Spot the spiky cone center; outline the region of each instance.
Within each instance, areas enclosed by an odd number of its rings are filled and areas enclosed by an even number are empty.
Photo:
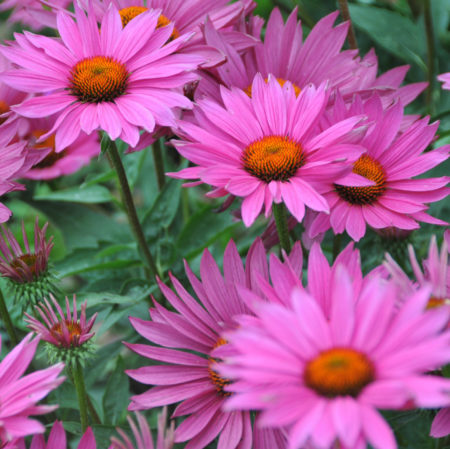
[[[9,105],[5,102],[1,100],[0,101],[0,115],[4,114],[10,111],[10,109]],[[0,125],[4,123],[6,120],[7,119],[3,117],[0,117]]]
[[[335,184],[335,189],[340,198],[349,203],[355,205],[367,205],[375,203],[378,199],[386,191],[386,177],[382,165],[376,160],[367,155],[363,154],[354,164],[352,172],[376,183],[375,185],[363,187],[352,187],[339,185]]]
[[[144,12],[148,10],[148,8],[141,6],[131,6],[121,9],[119,12],[121,19],[123,27],[124,27],[133,19],[137,16]],[[160,28],[169,25],[171,22],[167,17],[160,13],[157,24],[156,28]],[[177,29],[174,27],[169,40],[170,41],[179,37],[180,35]]]
[[[78,346],[79,344],[80,337],[82,333],[82,329],[79,323],[72,320],[65,319],[64,323],[60,322],[54,324],[50,330],[51,335],[64,346]],[[63,331],[63,327],[67,328],[68,334],[68,341],[66,340],[66,336]]]
[[[79,362],[83,367],[91,357],[95,355],[97,347],[90,339],[79,346],[70,347],[56,346],[50,342],[45,342],[45,347],[50,363],[64,362],[67,368],[75,367]]]
[[[305,157],[301,145],[293,140],[286,136],[267,136],[253,142],[245,148],[242,156],[242,160],[244,168],[247,172],[267,183],[274,181],[286,181],[290,179],[305,162]]]
[[[426,306],[426,309],[432,309],[450,305],[450,298],[443,298],[432,296],[431,296]]]
[[[42,150],[50,148],[51,150],[39,163],[34,166],[34,168],[45,168],[53,166],[57,161],[63,158],[65,152],[64,150],[57,153],[55,150],[55,134],[51,135],[41,142],[37,143],[36,141],[43,135],[48,132],[45,130],[35,130],[31,132],[30,140],[33,148],[38,150]]]
[[[71,71],[70,87],[71,93],[79,99],[79,101],[91,103],[110,102],[125,93],[127,88],[129,74],[125,65],[117,61],[113,57],[100,56],[96,56],[83,59],[74,66]]]
[[[220,397],[227,397],[231,395],[231,393],[224,390],[225,386],[231,383],[228,379],[222,377],[211,367],[217,363],[221,361],[215,358],[211,357],[209,359],[209,364],[208,369],[209,377],[213,384],[217,392]],[[226,339],[220,338],[214,346],[213,350],[220,346],[221,346],[227,343]]]
[[[307,363],[304,373],[304,378],[305,384],[322,396],[329,398],[341,396],[348,396],[357,397],[364,388],[374,380],[375,376],[375,370],[371,361],[362,353],[353,349],[345,348],[334,348],[322,352],[316,357]]]
[[[297,98],[301,91],[300,87],[299,87],[294,83],[291,82],[293,88],[296,96],[297,96]],[[252,85],[250,85],[243,91],[250,97],[252,97]],[[282,78],[276,78],[276,79],[282,88],[284,85],[288,80],[286,80]],[[265,80],[266,83],[268,83],[268,77],[266,77]]]

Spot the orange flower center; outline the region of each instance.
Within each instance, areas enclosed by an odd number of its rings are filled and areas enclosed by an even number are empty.
[[[132,7],[127,7],[120,10],[119,13],[121,17],[123,28],[134,18],[140,14],[148,10],[148,8],[141,6],[130,6]],[[165,16],[161,14],[158,19],[157,26],[156,28],[160,28],[168,25],[172,22]],[[171,35],[168,41],[178,38],[180,35],[177,29],[174,27]]]
[[[80,324],[76,322],[66,319],[65,324],[69,332],[69,339],[72,344],[74,337],[80,337],[82,332]],[[63,337],[62,326],[60,322],[54,324],[50,330],[50,332],[56,339],[60,339]]]
[[[301,90],[296,84],[292,83],[291,83],[293,88],[296,95],[297,96],[300,94]],[[252,85],[249,85],[244,91],[246,92],[249,97],[252,97]],[[286,80],[282,78],[277,78],[277,80],[281,87],[283,87],[287,80]],[[268,83],[268,78],[265,78],[265,82]]]
[[[220,361],[211,357],[209,359],[209,366],[208,370],[209,376],[216,389],[217,393],[222,397],[228,397],[232,393],[224,391],[224,387],[229,384],[230,384],[230,380],[222,378],[213,368],[212,370],[212,365]],[[227,343],[226,339],[220,338],[215,345],[213,349],[214,349]]]
[[[127,82],[129,75],[125,65],[110,57],[102,56],[97,56],[84,59],[77,63],[72,70],[72,77],[70,81],[70,87],[71,93],[77,97],[82,102],[96,103],[103,102],[110,102],[126,92]]]
[[[324,351],[306,365],[304,376],[305,384],[314,390],[320,395],[331,398],[339,396],[348,396],[357,397],[364,387],[374,380],[374,368],[370,360],[363,354],[353,349],[339,348],[335,348]]]
[[[352,187],[337,185],[335,183],[335,189],[340,198],[351,204],[358,205],[366,205],[374,203],[384,192],[386,189],[386,178],[383,168],[379,162],[367,155],[362,155],[354,164],[352,172],[357,174],[377,183],[373,186],[361,187]]]
[[[426,309],[432,309],[440,307],[446,305],[450,305],[450,298],[441,298],[432,296],[429,300],[427,304]]]
[[[56,153],[55,148],[55,136],[51,135],[46,139],[42,142],[38,143],[33,143],[35,144],[31,146],[35,149],[46,149],[51,148],[51,150],[44,159],[34,166],[37,168],[45,168],[53,166],[56,162],[64,156],[64,151]],[[42,130],[33,130],[31,133],[30,141],[32,139],[36,140],[48,131]]]
[[[267,136],[253,142],[245,148],[242,157],[244,169],[251,174],[268,183],[274,180],[279,181],[286,181],[293,176],[296,172],[305,162],[305,158],[300,144],[284,136]]]
[[[10,111],[9,105],[5,102],[1,100],[0,101],[0,115],[1,115]],[[7,119],[3,117],[0,117],[0,125],[4,123],[6,120]]]

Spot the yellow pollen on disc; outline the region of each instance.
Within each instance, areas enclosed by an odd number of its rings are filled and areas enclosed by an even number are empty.
[[[364,387],[371,383],[374,379],[375,375],[375,371],[372,362],[363,354],[353,349],[341,348],[334,348],[322,352],[315,358],[307,363],[304,374],[304,380],[306,385],[317,392],[320,395],[331,398],[339,396],[348,396],[357,397]]]
[[[427,304],[426,309],[432,309],[448,305],[450,305],[450,298],[442,298],[431,296]]]
[[[80,324],[76,322],[66,319],[65,324],[69,332],[69,339],[72,344],[74,337],[80,337],[82,332]],[[50,330],[50,333],[57,339],[63,338],[62,326],[60,322],[54,324]]]
[[[1,100],[0,101],[0,115],[4,114],[10,111],[10,109],[9,105],[5,102]],[[4,118],[0,117],[0,125],[6,121],[6,118]]]
[[[148,8],[141,6],[133,6],[121,9],[119,12],[122,22],[123,28],[133,19],[137,16],[144,12],[148,10]],[[160,28],[169,25],[171,22],[167,17],[160,13],[157,24],[156,28]],[[178,38],[180,35],[177,29],[174,27],[171,35],[168,41]]]
[[[367,155],[362,155],[354,164],[352,172],[357,174],[376,183],[375,185],[363,187],[352,187],[339,185],[335,184],[335,189],[340,198],[349,203],[355,205],[366,205],[374,203],[386,190],[386,177],[383,168],[379,162]]]
[[[71,72],[70,87],[71,93],[75,96],[82,102],[96,103],[103,102],[111,102],[116,98],[125,93],[129,74],[124,64],[117,61],[113,58],[104,56],[96,56],[81,60],[73,68]]]
[[[301,90],[296,84],[292,83],[291,83],[293,88],[296,95],[297,96],[300,94]],[[252,85],[249,85],[244,91],[246,92],[249,97],[252,97]],[[281,87],[283,87],[287,80],[286,80],[282,78],[276,78]],[[268,83],[268,78],[265,78],[265,82]]]
[[[230,384],[230,380],[223,378],[213,369],[212,370],[212,365],[220,361],[216,359],[211,357],[209,359],[209,364],[208,371],[210,379],[214,385],[217,392],[221,397],[228,397],[232,393],[224,391],[224,387],[229,384]],[[226,339],[220,338],[214,346],[213,350],[214,349],[227,343]]]
[[[267,136],[253,142],[245,148],[242,157],[244,169],[249,173],[268,183],[272,181],[286,181],[293,176],[300,167],[304,165],[305,161],[305,157],[300,144],[285,136]]]

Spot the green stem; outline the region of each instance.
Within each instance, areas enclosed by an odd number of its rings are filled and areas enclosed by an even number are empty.
[[[430,0],[424,0],[424,16],[426,36],[427,46],[427,55],[428,77],[428,84],[426,96],[426,103],[428,112],[431,113],[432,111],[432,95],[435,79],[435,63],[434,65],[435,57],[435,52],[434,37],[432,17]]]
[[[182,214],[184,222],[186,224],[189,219],[190,215],[189,200],[189,193],[187,189],[184,187],[181,191],[182,210]]]
[[[96,411],[94,405],[93,407],[92,401],[89,395],[85,395],[87,396],[87,404],[89,413],[91,416],[95,424],[102,424],[99,416]]]
[[[78,400],[80,412],[81,428],[83,434],[88,426],[87,398],[85,386],[82,365],[76,360],[75,365],[72,369],[72,373],[75,387],[76,389]]]
[[[18,340],[17,335],[8,311],[4,298],[3,294],[0,290],[0,317],[4,324],[12,345],[15,346],[18,344]]]
[[[278,203],[280,204],[273,203],[272,208],[280,243],[281,248],[285,250],[288,255],[291,250],[291,244],[289,236],[289,232],[287,218],[287,212],[284,203]]]
[[[157,180],[159,190],[162,190],[165,184],[165,178],[164,165],[162,153],[164,150],[164,140],[160,139],[157,145],[156,141],[152,146],[152,150]]]
[[[357,50],[358,48],[355,32],[353,26],[351,19],[347,0],[339,0],[339,7],[344,21],[349,21],[350,24],[348,32],[347,39],[349,44],[349,48]]]
[[[147,275],[152,277],[158,274],[156,265],[148,247],[146,241],[142,228],[139,221],[125,170],[115,142],[109,140],[108,142],[107,151],[110,161],[116,172],[120,187],[121,194],[130,226],[134,234],[138,244],[138,248],[141,250],[146,262],[147,268]]]
[[[335,234],[333,241],[333,262],[335,261],[340,252],[341,246],[342,234]]]

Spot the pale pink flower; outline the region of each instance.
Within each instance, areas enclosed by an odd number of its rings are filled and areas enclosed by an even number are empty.
[[[18,89],[43,95],[31,98],[12,109],[24,116],[35,118],[57,115],[54,126],[38,140],[43,141],[55,133],[55,149],[58,153],[74,142],[82,131],[89,134],[97,130],[104,130],[112,140],[120,138],[132,146],[138,143],[141,129],[152,133],[156,125],[175,126],[174,108],[191,108],[191,102],[181,93],[175,90],[198,78],[193,72],[204,58],[193,55],[173,54],[192,36],[185,34],[166,44],[173,29],[172,25],[157,29],[159,11],[148,11],[141,14],[123,28],[119,13],[113,5],[102,19],[100,30],[92,10],[87,15],[75,4],[76,23],[67,12],[58,12],[57,17],[60,39],[30,34],[16,35],[16,41],[0,49],[3,54],[19,67],[0,74],[0,80]]]
[[[173,140],[173,144],[184,157],[197,165],[170,175],[177,178],[195,179],[215,187],[210,196],[224,196],[228,194],[243,197],[241,212],[244,225],[251,226],[264,205],[266,217],[270,215],[273,203],[284,203],[293,216],[299,221],[303,219],[306,206],[314,210],[329,213],[329,205],[320,192],[325,181],[340,179],[343,184],[355,186],[368,185],[367,180],[360,176],[353,176],[350,164],[361,155],[361,147],[350,144],[346,140],[362,117],[348,118],[321,132],[316,128],[327,104],[329,92],[324,84],[316,88],[311,85],[304,88],[297,97],[293,84],[286,82],[282,87],[274,77],[269,77],[267,83],[259,73],[253,81],[251,97],[241,89],[221,89],[223,105],[209,99],[200,100],[193,111],[193,120],[178,121],[178,133],[185,140]]]
[[[261,426],[289,428],[289,449],[299,449],[310,443],[312,447],[331,448],[337,440],[343,447],[364,448],[369,443],[375,449],[397,449],[394,434],[377,409],[399,409],[415,407],[432,408],[449,405],[450,380],[428,374],[430,370],[439,368],[450,361],[450,332],[443,332],[450,312],[450,307],[443,315],[435,310],[425,311],[430,289],[424,288],[415,293],[399,311],[396,306],[396,288],[374,275],[356,296],[345,266],[341,265],[334,287],[329,319],[314,297],[299,289],[292,291],[290,306],[261,302],[256,311],[257,317],[225,335],[231,347],[236,352],[215,367],[221,375],[233,380],[224,390],[233,393],[227,400],[224,410],[262,410],[257,424]]]
[[[58,406],[42,405],[37,405],[37,402],[44,398],[49,392],[57,387],[65,379],[59,376],[65,364],[59,363],[46,369],[35,371],[23,376],[34,356],[39,340],[38,338],[31,340],[32,334],[28,334],[0,363],[0,394],[1,398],[0,407],[0,443],[5,444],[17,438],[44,432],[46,428],[41,423],[29,417],[31,415],[38,415],[47,413],[53,410]]]

